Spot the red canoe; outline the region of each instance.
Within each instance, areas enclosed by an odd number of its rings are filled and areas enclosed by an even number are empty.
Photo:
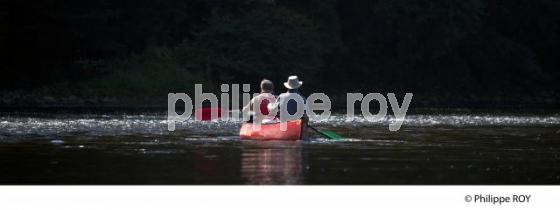
[[[297,120],[293,121],[287,121],[287,131],[280,131],[280,123],[266,124],[261,124],[260,130],[255,129],[252,123],[244,123],[240,130],[240,138],[243,140],[301,140],[304,129],[304,125],[301,120]]]

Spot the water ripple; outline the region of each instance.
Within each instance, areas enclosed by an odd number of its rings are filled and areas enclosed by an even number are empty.
[[[168,121],[164,114],[126,115],[105,115],[67,115],[44,117],[30,117],[4,116],[0,117],[0,140],[8,137],[43,136],[53,136],[69,134],[77,134],[98,136],[111,135],[151,134],[158,135],[171,133],[167,130]],[[470,115],[466,114],[460,115],[440,115],[416,114],[407,116],[402,126],[420,127],[446,126],[450,127],[481,126],[537,126],[560,125],[560,115],[554,115]],[[236,135],[240,126],[239,122],[222,121],[206,122],[190,121],[178,122],[175,129],[179,132],[186,132],[212,136]],[[368,121],[362,118],[350,120],[344,115],[335,115],[327,119],[320,120],[316,119],[311,120],[314,125],[326,127],[341,127],[346,128],[370,126],[374,127],[387,126],[396,120],[392,117],[387,117],[374,121]]]

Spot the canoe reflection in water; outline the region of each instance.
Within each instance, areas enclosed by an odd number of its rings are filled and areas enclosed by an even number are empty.
[[[241,172],[242,178],[246,180],[246,184],[303,184],[301,141],[243,141],[250,146],[248,146],[243,151],[241,161]]]

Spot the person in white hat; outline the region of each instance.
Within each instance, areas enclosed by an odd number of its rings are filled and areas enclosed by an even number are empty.
[[[288,89],[286,93],[280,94],[276,102],[277,103],[272,103],[268,105],[268,109],[272,112],[278,111],[280,115],[279,109],[282,104],[286,104],[286,110],[290,115],[294,115],[300,107],[301,106],[306,110],[305,98],[299,91],[300,87],[302,86],[303,82],[299,80],[298,76],[289,76],[288,81],[283,83],[286,88]],[[295,95],[299,95],[303,99],[303,103],[298,103],[293,99]],[[304,119],[306,116],[304,113]]]

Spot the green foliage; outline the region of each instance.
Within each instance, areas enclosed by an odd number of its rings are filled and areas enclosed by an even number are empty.
[[[210,18],[208,28],[196,34],[194,40],[187,40],[178,47],[178,53],[182,62],[188,70],[204,72],[210,81],[221,82],[245,80],[248,78],[254,80],[264,77],[271,78],[283,78],[288,72],[311,73],[319,69],[321,62],[321,51],[318,33],[313,23],[306,17],[281,7],[267,7],[267,8],[251,11],[241,16],[223,15],[215,15]]]
[[[165,1],[135,0],[112,1],[104,0],[85,1],[51,0],[30,3],[24,0],[11,2],[7,8],[0,9],[0,21],[15,20],[0,36],[0,45],[11,49],[2,51],[4,76],[0,78],[1,88],[40,88],[46,86],[58,93],[84,95],[125,95],[145,97],[161,96],[171,92],[189,92],[195,83],[203,83],[206,91],[216,91],[219,83],[256,83],[264,77],[280,83],[287,75],[296,74],[306,81],[305,89],[310,92],[343,93],[352,91],[367,92],[413,92],[418,101],[438,105],[453,100],[457,103],[514,103],[521,98],[536,97],[560,101],[558,81],[560,77],[560,3],[555,0],[432,0],[428,1],[394,0],[284,0],[280,1],[266,0],[171,0]]]
[[[381,77],[387,82],[381,83],[386,89],[405,88],[405,87],[417,89],[427,85],[434,86],[426,82],[434,82],[438,85],[447,85],[445,81],[429,79],[434,76],[446,79],[454,79],[444,76],[452,69],[458,71],[452,74],[459,76],[466,74],[467,69],[458,68],[454,65],[448,65],[447,59],[453,59],[459,46],[481,29],[483,8],[481,1],[442,0],[436,1],[380,0],[365,7],[361,4],[348,8],[349,12],[346,22],[354,22],[355,30],[361,33],[345,33],[345,39],[350,52],[344,57],[352,60],[350,69],[355,69],[356,80],[366,75],[376,80]],[[364,82],[362,88],[373,88],[368,84]],[[346,61],[340,64],[345,65]]]
[[[128,58],[114,61],[108,68],[109,75],[88,82],[87,88],[91,94],[98,94],[110,96],[114,95],[145,98],[156,97],[164,98],[169,92],[182,92],[193,93],[194,83],[205,83],[201,75],[196,72],[191,72],[187,71],[178,64],[173,51],[167,48],[149,48],[145,53]]]
[[[480,98],[488,96],[517,96],[534,94],[535,89],[551,91],[553,83],[543,83],[556,67],[540,65],[538,57],[546,58],[534,44],[542,41],[531,42],[519,39],[543,36],[544,40],[558,40],[558,32],[553,31],[559,23],[560,6],[554,6],[548,1],[532,2],[524,1],[438,0],[432,1],[378,0],[376,1],[344,3],[340,10],[343,39],[346,49],[340,52],[339,60],[331,61],[336,69],[347,68],[343,75],[349,75],[348,84],[351,80],[355,90],[414,92],[421,97],[428,96],[419,100],[465,98],[475,95]],[[343,74],[338,74],[329,79],[340,82]],[[553,55],[559,55],[557,50]],[[545,2],[549,7],[544,8]]]

